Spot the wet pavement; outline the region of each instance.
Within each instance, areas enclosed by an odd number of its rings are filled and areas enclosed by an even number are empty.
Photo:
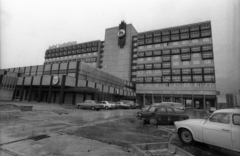
[[[158,125],[160,126],[143,125],[141,120],[136,119],[134,115],[138,110],[103,110],[97,111],[77,109],[75,106],[69,105],[64,105],[41,103],[9,102],[0,102],[7,104],[9,109],[0,109],[0,149],[0,155],[12,155],[16,154],[21,155],[32,155],[33,153],[38,156],[49,155],[54,155],[58,156],[65,155],[73,156],[78,155],[107,155],[111,156],[118,155],[135,155],[129,147],[129,144],[160,142],[170,142],[196,156],[233,156],[238,156],[239,154],[203,144],[197,143],[191,146],[183,145],[178,138],[178,136],[173,133],[175,129],[174,125]],[[189,114],[190,118],[207,118],[210,114],[200,111],[187,110],[186,113]],[[33,110],[24,112],[21,111],[14,106],[22,106],[20,105],[33,106]],[[30,137],[38,136],[40,135],[48,135],[49,137],[35,141]]]

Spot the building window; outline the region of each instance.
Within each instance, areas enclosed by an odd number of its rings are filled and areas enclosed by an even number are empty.
[[[140,82],[144,82],[144,81],[143,77],[139,77],[135,79],[137,80],[135,81]]]
[[[173,76],[172,78],[172,82],[181,82],[181,77],[179,76]]]
[[[166,70],[162,70],[162,75],[171,75],[171,70],[169,69],[164,69]]]
[[[178,66],[179,64],[179,62],[173,62],[173,66]]]
[[[214,68],[210,67],[211,68],[204,68],[204,74],[214,73]]]
[[[161,60],[161,57],[159,56],[153,58],[156,60]]]
[[[195,60],[194,59],[193,64],[197,65],[195,64],[200,64],[200,60]]]
[[[162,64],[162,68],[171,68],[171,63],[169,62],[163,62]]]
[[[144,46],[138,46],[138,49],[144,49]]]
[[[137,69],[144,69],[144,64],[138,64],[137,67]]]
[[[189,83],[184,83],[183,86],[186,87],[190,87],[192,85]]]
[[[170,49],[166,49],[162,50],[162,55],[170,55],[171,53]]]
[[[161,84],[161,87],[169,87],[169,84],[168,83],[165,83]]]
[[[155,63],[154,65],[153,63],[154,69],[158,69],[161,68],[161,63]]]
[[[140,70],[136,72],[138,73],[136,74],[141,74],[145,73],[141,70]]]
[[[178,42],[174,42],[171,44],[175,45],[178,45]]]
[[[144,57],[145,56],[144,52],[138,52],[137,55],[138,53],[138,57]]]
[[[183,65],[189,65],[189,61],[183,61]]]
[[[188,47],[184,47],[186,48],[181,48],[181,53],[186,53],[190,52],[190,48]]]
[[[139,38],[136,37],[134,37],[133,40],[135,41]]]
[[[163,76],[162,79],[163,82],[171,82],[171,77],[169,76]]]
[[[152,82],[152,77],[145,77],[145,82]]]
[[[199,46],[193,46],[195,47],[191,47],[191,51],[194,52],[200,52],[201,51],[201,47]]]
[[[208,51],[212,50],[212,45],[203,45],[202,47],[202,51]]]
[[[183,54],[182,53],[181,58],[182,61],[191,60],[191,54]]]
[[[155,47],[160,47],[160,44],[155,44]]]
[[[147,51],[146,53],[145,51],[145,56],[152,56],[153,52],[152,54],[152,51]]]
[[[211,52],[203,52],[202,55],[202,59],[212,59],[213,57],[213,53]]]
[[[171,53],[174,54],[179,54],[180,53],[180,49],[178,48],[176,49],[171,49]]]
[[[212,83],[205,83],[205,87],[214,87],[214,84]]]
[[[147,45],[146,49],[147,48],[152,48],[152,45]]]
[[[172,59],[179,59],[179,55],[174,55],[173,54]]]
[[[209,42],[210,40],[210,38],[203,38],[203,42]]]
[[[154,53],[154,57],[155,56],[161,55],[161,50],[157,50],[152,53]]]
[[[193,77],[193,81],[196,82],[202,82],[203,80],[201,75],[194,75]]]
[[[204,64],[211,64],[212,62],[212,60],[204,60]]]
[[[161,84],[157,83],[153,85],[156,87],[159,87],[160,85]]]
[[[155,73],[161,73],[161,70],[155,70]]]
[[[132,81],[136,81],[136,78],[132,78]]]
[[[188,43],[187,39],[186,41],[182,41],[182,44],[188,44]]]
[[[134,42],[134,46],[137,46],[139,44],[135,43]],[[134,50],[135,50],[135,49],[134,48]]]
[[[153,80],[155,82],[161,82],[161,77],[154,77]]]
[[[144,58],[138,58],[139,63],[140,62],[144,61]]]
[[[145,64],[145,69],[152,69],[152,64]]]
[[[147,70],[146,73],[148,74],[152,74],[152,70]]]
[[[152,84],[146,84],[146,87],[152,87]]]
[[[147,61],[151,61],[152,59],[152,57],[147,57]]]
[[[164,43],[163,46],[168,46],[168,43]]]
[[[162,60],[163,62],[167,61],[171,61],[171,57],[169,56],[162,56]]]
[[[132,72],[132,75],[136,75],[136,72]]]
[[[135,47],[133,51],[136,52],[137,50]]]
[[[214,82],[214,75],[204,75],[204,81],[207,82]]]
[[[194,87],[201,87],[201,83],[194,83]]]
[[[181,69],[172,69],[172,75],[180,75],[181,73]]]
[[[199,53],[195,53],[191,55],[194,57],[199,57],[201,55]]]
[[[182,82],[191,82],[192,79],[191,76],[187,75],[189,76],[182,76]]]
[[[192,68],[192,73],[195,74],[202,74],[202,68],[194,68],[193,70]]]
[[[179,83],[175,83],[174,82],[173,87],[180,87],[180,84]]]
[[[137,56],[137,54],[134,54],[133,57],[136,58]]]

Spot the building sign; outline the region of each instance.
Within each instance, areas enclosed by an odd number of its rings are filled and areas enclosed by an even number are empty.
[[[121,47],[119,48],[123,48],[124,44],[125,46],[126,34],[126,24],[123,20],[119,26],[119,30],[117,36],[118,34],[118,45]]]
[[[77,41],[73,41],[75,42],[69,42],[61,44],[57,44],[55,45],[49,46],[49,49],[60,48],[60,47],[64,47],[72,45],[76,45],[77,43]]]
[[[56,85],[59,83],[59,76],[54,76],[52,82],[55,86]]]

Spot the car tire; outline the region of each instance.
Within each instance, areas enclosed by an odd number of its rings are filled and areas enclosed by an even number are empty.
[[[76,108],[81,109],[81,106],[80,105]]]
[[[194,139],[192,133],[187,129],[181,129],[179,133],[179,137],[181,141],[185,144],[186,144],[190,145],[194,143]]]
[[[95,110],[95,108],[93,107],[90,108],[93,110]]]
[[[106,105],[105,109],[108,110],[108,107]]]
[[[157,119],[155,117],[152,117],[152,119],[151,117],[149,121],[151,125],[157,125]]]

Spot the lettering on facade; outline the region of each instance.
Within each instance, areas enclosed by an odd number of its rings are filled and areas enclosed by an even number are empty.
[[[119,30],[117,36],[118,34],[118,45],[121,47],[119,48],[123,48],[125,44],[126,36],[126,23],[123,21],[122,21],[119,26]]]
[[[77,41],[73,41],[75,42],[69,42],[61,44],[57,44],[55,45],[49,46],[49,49],[60,48],[60,47],[64,47],[72,45],[76,45],[77,43]]]

